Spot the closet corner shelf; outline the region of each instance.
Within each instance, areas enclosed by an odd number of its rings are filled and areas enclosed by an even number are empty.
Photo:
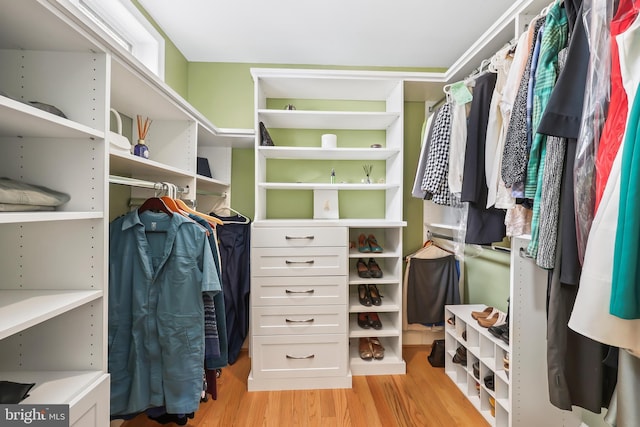
[[[100,371],[0,371],[0,377],[4,380],[25,383],[36,383],[33,389],[29,392],[29,396],[21,403],[26,404],[68,404],[72,405],[80,393],[108,377],[104,372]]]
[[[91,291],[75,290],[63,291],[41,290],[0,290],[0,319],[5,319],[0,327],[0,340],[7,337],[87,303],[101,298],[104,293],[100,290]]]
[[[301,159],[306,160],[310,159],[319,160],[386,160],[400,153],[400,149],[378,148],[339,148],[331,149],[319,147],[302,147],[280,146],[270,146],[266,147],[259,147],[258,151],[261,156],[268,159]]]
[[[79,123],[73,121],[50,113],[4,96],[0,96],[0,136],[7,136],[59,138],[92,139],[104,139],[104,133]]]
[[[257,109],[259,120],[263,122],[267,128],[312,129],[335,129],[358,130],[385,130],[392,124],[402,116],[399,112],[364,112],[342,111],[307,111],[299,110],[291,111],[281,110]]]
[[[149,159],[146,159],[126,153],[110,152],[110,173],[123,176],[146,176],[163,175],[167,176],[167,180],[174,177],[185,178],[191,178],[196,174]]]
[[[104,216],[103,212],[86,212],[64,211],[53,211],[51,212],[0,212],[0,224],[22,223],[33,222],[62,221],[68,221],[90,219],[100,219]]]

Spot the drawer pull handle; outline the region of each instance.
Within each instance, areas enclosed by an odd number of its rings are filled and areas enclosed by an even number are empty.
[[[287,359],[294,359],[298,360],[307,359],[312,359],[316,356],[313,354],[306,356],[292,356],[288,354],[286,356]]]
[[[302,236],[290,236],[286,235],[285,238],[287,240],[312,240],[315,238],[314,235]]]
[[[301,261],[297,261],[285,260],[285,263],[288,264],[314,264],[314,260]]]
[[[314,322],[314,318],[312,318],[304,320],[294,320],[286,318],[285,321],[288,323],[310,323]]]
[[[307,290],[303,291],[295,291],[287,289],[284,291],[288,294],[312,294],[314,293],[314,289]]]

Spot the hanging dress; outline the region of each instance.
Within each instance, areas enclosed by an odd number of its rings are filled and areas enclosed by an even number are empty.
[[[633,145],[640,122],[640,99],[637,95],[640,82],[640,65],[632,51],[621,63],[626,65],[621,70],[623,85],[627,98],[633,100],[633,106],[628,116],[623,143],[616,155],[601,199],[592,224],[587,244],[579,290],[568,326],[581,334],[603,343],[640,353],[640,319],[624,319],[610,314],[616,239],[621,200],[621,179],[622,159],[627,139]],[[628,40],[633,40],[633,35],[637,33],[639,26],[635,25],[629,29]],[[619,48],[619,56],[627,56],[625,49],[630,46],[623,42]],[[622,36],[620,40],[625,40],[627,36]]]

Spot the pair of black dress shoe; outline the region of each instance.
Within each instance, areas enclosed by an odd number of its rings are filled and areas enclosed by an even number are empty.
[[[509,327],[508,323],[506,323],[499,326],[493,326],[488,328],[488,331],[493,335],[498,338],[502,339],[505,343],[509,344]]]
[[[453,357],[453,362],[456,363],[466,366],[467,362],[467,352],[465,347],[461,346],[459,346],[456,351],[456,352]]]

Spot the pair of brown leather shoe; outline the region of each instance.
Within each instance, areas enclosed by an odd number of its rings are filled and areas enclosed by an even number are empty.
[[[370,360],[374,359],[379,360],[384,358],[385,349],[382,345],[379,339],[375,337],[361,337],[359,340],[359,353],[360,357],[364,360]]]

